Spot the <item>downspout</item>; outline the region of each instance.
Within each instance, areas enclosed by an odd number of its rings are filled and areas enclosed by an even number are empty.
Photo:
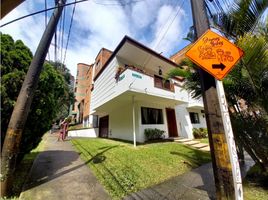
[[[132,111],[133,117],[132,115],[133,119],[132,118],[133,122],[133,142],[135,149],[136,147],[136,134],[135,119],[135,107],[134,98],[135,98],[133,94],[132,99]]]

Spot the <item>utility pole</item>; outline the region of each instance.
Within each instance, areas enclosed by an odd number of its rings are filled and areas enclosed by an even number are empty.
[[[233,181],[233,177],[231,167],[230,157],[229,156],[227,143],[226,141],[224,128],[218,96],[217,94],[215,78],[200,68],[199,71],[201,82],[202,94],[204,102],[204,106],[206,115],[206,120],[208,128],[209,144],[210,144],[211,154],[214,176],[215,185],[216,189],[216,197],[218,200],[225,199],[235,199],[234,186]],[[205,8],[204,0],[191,0],[192,11],[194,26],[195,27],[196,39],[198,38],[210,28]]]
[[[36,90],[39,78],[45,59],[45,58],[58,22],[60,17],[66,0],[58,0],[58,7],[54,11],[47,26],[39,44],[37,48],[36,52],[30,65],[18,97],[14,108],[11,117],[6,134],[2,150],[1,159],[1,198],[7,195],[12,184],[12,175],[15,169],[16,161],[22,136],[23,129],[28,116],[35,90]]]

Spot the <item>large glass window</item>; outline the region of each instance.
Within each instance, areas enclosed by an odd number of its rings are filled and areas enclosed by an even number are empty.
[[[190,117],[192,125],[193,124],[199,124],[200,122],[198,113],[190,112]]]
[[[149,108],[145,107],[141,107],[142,124],[163,124],[163,116],[162,109]]]

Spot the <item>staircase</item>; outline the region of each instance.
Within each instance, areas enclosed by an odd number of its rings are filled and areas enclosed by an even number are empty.
[[[209,144],[203,143],[199,142],[201,141],[191,139],[183,138],[179,137],[177,138],[169,138],[169,140],[179,143],[195,148],[199,150],[206,151],[210,151],[210,149]]]

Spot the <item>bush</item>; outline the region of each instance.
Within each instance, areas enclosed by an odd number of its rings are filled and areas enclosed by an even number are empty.
[[[208,137],[208,133],[206,128],[193,128],[193,134],[195,139],[203,138],[207,138]]]
[[[162,139],[164,138],[164,135],[165,131],[155,128],[155,129],[148,128],[144,130],[144,134],[145,134],[147,140],[151,140]]]

